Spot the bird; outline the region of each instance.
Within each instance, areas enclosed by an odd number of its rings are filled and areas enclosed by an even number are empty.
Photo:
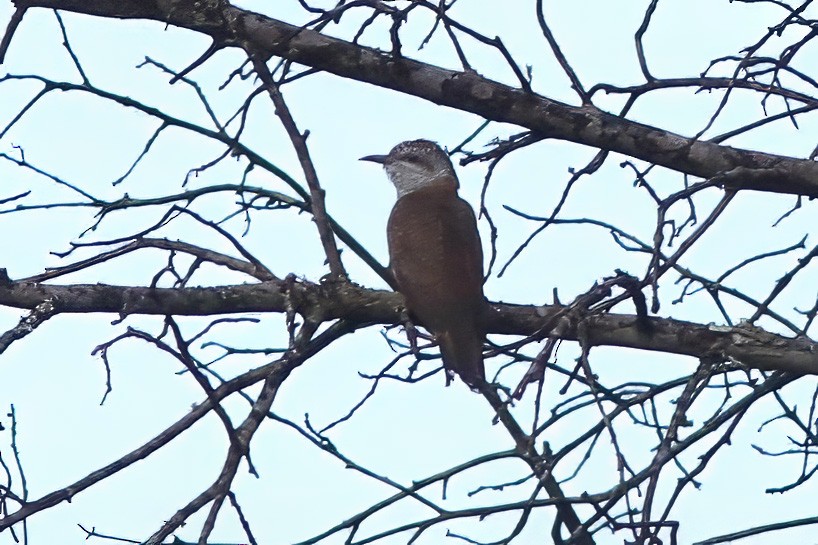
[[[391,271],[412,320],[417,320],[433,335],[439,346],[448,386],[456,373],[472,390],[485,383],[483,346],[486,335],[485,321],[489,305],[483,293],[483,252],[475,215],[470,205],[458,195],[459,182],[448,154],[432,141],[420,139],[399,143],[386,155],[369,155],[360,159],[381,164],[397,192],[397,199],[391,211],[387,225],[387,239]]]

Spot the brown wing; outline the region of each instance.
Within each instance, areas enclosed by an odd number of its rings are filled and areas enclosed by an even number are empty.
[[[458,197],[453,188],[429,187],[409,193],[398,200],[391,213],[388,226],[388,237],[391,267],[400,291],[404,295],[409,311],[428,329],[435,334],[440,342],[445,366],[459,373],[466,382],[473,384],[475,377],[483,378],[482,345],[484,337],[483,316],[486,304],[482,289],[483,279],[483,265],[482,250],[474,213],[468,203]]]

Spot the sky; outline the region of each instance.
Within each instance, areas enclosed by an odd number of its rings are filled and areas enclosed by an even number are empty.
[[[113,391],[100,406],[105,389],[104,366],[92,350],[132,326],[158,332],[159,317],[57,316],[0,356],[0,409],[15,405],[19,446],[32,499],[66,485],[143,444],[203,399],[199,387],[169,358],[132,339],[110,349]],[[475,116],[328,74],[316,74],[285,87],[283,93],[301,130],[310,130],[309,147],[327,198],[327,211],[383,263],[387,262],[385,226],[395,195],[381,170],[356,158],[387,152],[396,142],[423,137],[453,148],[482,124]],[[115,186],[159,126],[156,120],[80,92],[55,92],[38,103],[0,141],[0,152],[13,156],[22,145],[26,159],[102,198],[149,197],[182,190],[188,171],[217,157],[222,148],[179,129],[164,130],[131,175]],[[352,460],[405,485],[477,456],[512,446],[485,402],[460,383],[445,389],[439,376],[415,385],[385,381],[371,402],[328,436]],[[219,469],[227,446],[219,420],[208,417],[161,451],[61,505],[30,519],[29,543],[81,543],[86,537],[77,524],[120,537],[144,538],[212,481]],[[308,538],[393,493],[316,449],[288,427],[267,422],[251,446],[260,480],[240,469],[236,490],[260,543],[291,543]],[[757,405],[704,475],[702,490],[687,490],[677,507],[681,544],[761,524],[815,515],[813,482],[785,495],[767,495],[762,490],[792,482],[800,468],[789,459],[761,457],[750,444],[773,450],[788,448],[787,434],[797,433],[780,422],[758,429],[781,409],[770,400]],[[146,58],[181,71],[209,45],[205,37],[154,22],[93,19],[62,13],[71,45],[93,85],[170,111],[178,117],[209,126],[206,113],[191,87],[176,83],[154,65],[141,65]],[[565,225],[546,229],[500,278],[495,271],[484,287],[490,300],[530,304],[551,304],[555,288],[565,303],[617,268],[643,275],[648,259],[620,249],[604,229]],[[703,71],[711,58],[735,54],[762,35],[780,14],[773,5],[696,0],[660,2],[645,41],[649,67],[657,77],[693,77]],[[598,82],[626,85],[643,82],[632,41],[648,2],[546,2],[548,23],[586,88]],[[349,336],[293,373],[273,405],[277,413],[302,425],[305,413],[318,429],[344,415],[371,387],[358,373],[376,374],[393,356],[378,327]],[[536,226],[506,211],[504,207],[546,216],[559,198],[570,168],[582,168],[597,151],[580,145],[548,140],[501,161],[485,200],[499,231],[497,264],[504,264]],[[74,208],[0,215],[1,255],[11,278],[22,278],[67,262],[52,253],[66,250],[71,242],[115,239],[157,221],[164,209],[114,213],[80,238],[95,221],[92,210]],[[795,244],[811,229],[812,202],[773,229],[772,224],[795,204],[793,197],[743,192],[714,229],[684,258],[684,265],[710,278],[753,255]],[[501,8],[460,0],[453,16],[488,36],[499,35],[520,65],[532,65],[535,92],[576,105],[578,100],[538,30],[532,2],[507,2]],[[655,225],[654,204],[615,155],[595,176],[581,180],[568,200],[562,218],[591,217],[609,221],[650,243]],[[282,211],[255,214],[243,243],[279,277],[292,272],[314,282],[327,272],[310,217]],[[79,83],[53,12],[32,9],[16,33],[0,74],[36,75]],[[685,135],[698,133],[716,109],[721,94],[675,90],[640,99],[630,118]],[[697,364],[691,358],[602,347],[594,350],[591,363],[603,381],[658,381],[692,372]],[[251,78],[219,88],[243,59],[237,50],[224,50],[190,75],[202,88],[220,119],[231,115],[255,85]],[[301,182],[297,159],[267,100],[255,100],[244,136],[248,145]],[[813,150],[818,127],[814,118],[802,118],[797,128],[785,120],[728,141],[729,145],[805,158]],[[453,507],[526,498],[530,487],[465,496],[478,483],[501,483],[526,474],[520,461],[503,461],[451,481],[445,506]],[[65,277],[57,282],[145,285],[167,260],[160,251],[145,251]],[[0,160],[0,199],[32,188],[28,203],[77,200],[77,194]],[[254,315],[259,324],[223,324],[213,339],[234,346],[265,347],[286,345],[281,316]],[[760,299],[800,256],[792,252],[731,275],[732,285]],[[704,293],[672,305],[682,288],[665,281],[659,316],[721,324],[721,315]],[[457,58],[442,34],[417,51],[432,22],[428,17],[403,33],[405,55],[457,70]],[[441,543],[446,530],[474,533],[482,539],[500,538],[516,521],[515,516],[495,515],[482,522],[456,522],[431,529],[417,543]],[[739,93],[705,135],[711,138],[764,115],[757,97]],[[34,81],[0,81],[0,126],[5,126],[41,87]],[[808,270],[782,296],[775,308],[790,317],[814,304],[816,272]],[[158,233],[231,254],[231,246],[192,221],[180,221]],[[482,45],[466,49],[478,73],[512,85],[515,80],[502,59]],[[226,161],[187,181],[187,188],[239,181],[244,169],[241,161]],[[365,534],[430,515],[414,503],[383,512],[361,531]],[[577,486],[593,486],[616,477],[608,443],[589,463]],[[236,4],[299,25],[310,20],[296,2],[256,2]],[[624,425],[620,435],[634,461],[649,461],[655,435]],[[478,206],[486,164],[458,168],[463,198]],[[354,283],[384,290],[384,283],[349,251],[342,254]],[[235,207],[225,195],[196,202],[194,210],[211,218],[225,218]],[[550,512],[535,515],[518,543],[538,543],[550,529]],[[242,542],[236,519],[227,508],[211,540]],[[195,279],[204,286],[245,281],[244,277],[207,266]],[[782,393],[792,403],[807,407],[814,380],[806,378]],[[572,440],[580,418],[557,425],[545,437],[556,447]],[[652,180],[663,196],[680,188],[681,176],[658,168]],[[520,128],[492,123],[471,146],[476,152],[492,138],[513,135]],[[270,359],[258,356],[222,361],[220,371],[231,376]],[[813,543],[814,526],[776,534],[779,543]],[[347,38],[365,17],[353,14],[326,32]],[[256,169],[247,181],[286,192],[282,182]],[[381,47],[387,26],[381,21],[366,32],[364,44]],[[23,311],[0,307],[0,331],[15,326]],[[701,219],[721,195],[714,190],[696,198]],[[206,509],[176,535],[194,542]],[[522,422],[531,421],[533,395],[513,409]],[[184,330],[192,334],[210,323],[205,317],[182,320]],[[565,366],[578,354],[576,346],[565,342],[558,356]],[[726,307],[739,319],[752,313],[751,308],[729,300]],[[616,112],[623,98],[600,96],[598,106]],[[546,383],[544,398],[556,403],[561,381]],[[247,409],[241,399],[225,404],[237,421]],[[247,228],[241,216],[224,223],[237,236]],[[518,366],[502,375],[512,386],[525,370]],[[8,430],[0,434],[0,451],[8,464]],[[12,3],[0,2],[0,22],[10,20]],[[818,62],[815,46],[804,52],[804,67]],[[198,351],[207,360],[222,355],[217,345]],[[704,419],[720,394],[692,414]],[[99,250],[85,247],[66,259],[89,257]],[[782,103],[770,99],[767,113],[780,112]],[[489,239],[486,221],[480,221],[484,244]],[[679,207],[672,216],[682,221],[688,210]],[[404,533],[383,543],[406,543]],[[668,470],[666,487],[679,476]],[[698,451],[684,457],[692,467]],[[740,543],[766,543],[767,536]],[[598,542],[622,543],[609,535]],[[0,545],[14,542],[6,531]],[[343,543],[344,533],[326,543]]]

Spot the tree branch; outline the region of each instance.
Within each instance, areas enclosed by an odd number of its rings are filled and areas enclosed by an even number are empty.
[[[343,77],[368,83],[476,114],[487,119],[526,127],[545,137],[559,139],[617,152],[688,174],[707,179],[728,173],[741,174],[725,180],[724,185],[737,189],[749,189],[818,197],[818,162],[741,149],[684,137],[664,130],[621,118],[591,106],[575,107],[499,83],[470,72],[450,71],[403,57],[397,58],[377,50],[328,36],[220,2],[182,9],[184,1],[158,1],[124,0],[117,2],[102,0],[14,0],[17,8],[46,7],[111,18],[154,20],[206,34],[220,45],[241,47],[249,53],[275,55]]]
[[[286,279],[249,285],[183,288],[159,288],[116,286],[102,284],[58,286],[15,282],[0,287],[0,305],[32,309],[44,301],[50,301],[54,314],[99,312],[132,314],[197,316],[249,312],[296,312],[315,323],[343,319],[358,326],[401,323],[402,298],[397,293],[343,284],[320,284]],[[487,320],[488,332],[496,334],[550,336],[577,341],[579,323],[587,332],[587,342],[592,346],[607,345],[671,353],[732,363],[758,369],[788,371],[801,374],[818,374],[818,344],[804,337],[787,338],[744,323],[734,327],[710,325],[663,318],[650,318],[649,333],[639,320],[646,319],[626,314],[601,314],[579,318],[561,306],[494,304]]]

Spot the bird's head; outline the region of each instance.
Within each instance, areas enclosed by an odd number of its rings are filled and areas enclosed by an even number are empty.
[[[396,188],[399,197],[416,190],[434,184],[454,184],[454,190],[458,187],[457,179],[449,156],[435,143],[428,140],[421,140],[406,141],[397,145],[386,155],[372,155],[360,158],[362,160],[375,162],[383,165],[388,177]]]

